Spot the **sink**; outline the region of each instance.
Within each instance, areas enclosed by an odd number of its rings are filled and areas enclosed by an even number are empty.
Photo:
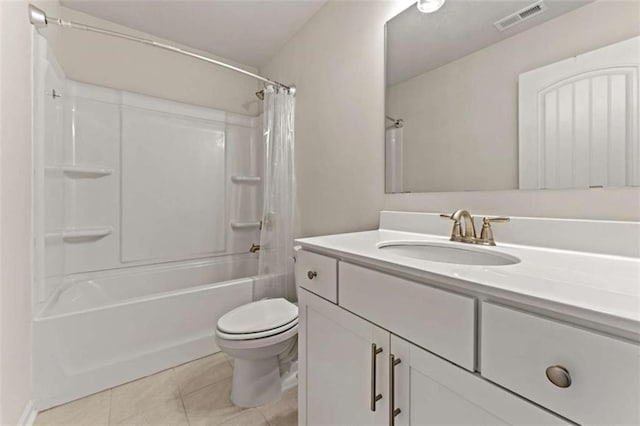
[[[472,265],[497,266],[501,266],[517,264],[521,261],[516,257],[490,249],[474,246],[465,247],[460,243],[410,242],[399,242],[383,242],[378,244],[379,249],[392,254],[418,259],[446,263]]]

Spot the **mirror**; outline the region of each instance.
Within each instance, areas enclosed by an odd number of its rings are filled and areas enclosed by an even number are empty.
[[[385,116],[386,192],[443,192],[485,190],[545,189],[633,186],[640,185],[640,141],[639,137],[640,3],[634,0],[509,0],[449,0],[435,13],[421,13],[414,4],[386,23],[386,107]]]

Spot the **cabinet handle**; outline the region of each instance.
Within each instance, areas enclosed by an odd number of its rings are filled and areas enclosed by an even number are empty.
[[[374,412],[376,411],[376,402],[382,399],[382,394],[378,394],[376,391],[376,379],[377,363],[376,361],[377,355],[384,351],[382,348],[378,348],[374,342],[371,346],[371,411]]]
[[[395,417],[402,412],[400,408],[395,408],[395,366],[401,363],[401,359],[396,359],[394,354],[390,354],[389,357],[389,426],[395,426]]]
[[[547,367],[546,371],[546,375],[549,381],[555,385],[561,388],[568,388],[572,382],[571,377],[569,371],[565,368],[558,365]]]
[[[311,280],[315,277],[317,277],[317,272],[309,270],[307,273],[307,276],[309,280]]]

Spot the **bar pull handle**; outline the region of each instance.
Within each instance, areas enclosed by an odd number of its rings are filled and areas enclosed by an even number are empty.
[[[382,348],[378,348],[376,344],[372,342],[371,349],[371,402],[371,411],[374,412],[376,411],[376,405],[377,401],[381,400],[383,396],[376,391],[376,383],[377,361],[377,355],[384,351]]]
[[[401,413],[401,408],[395,408],[395,366],[401,363],[401,359],[395,358],[395,354],[390,354],[389,357],[389,426],[395,426],[395,417]]]

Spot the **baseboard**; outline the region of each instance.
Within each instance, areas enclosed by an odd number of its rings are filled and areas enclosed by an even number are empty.
[[[32,400],[29,400],[26,405],[20,418],[18,422],[18,426],[32,426],[34,423],[38,412]]]

